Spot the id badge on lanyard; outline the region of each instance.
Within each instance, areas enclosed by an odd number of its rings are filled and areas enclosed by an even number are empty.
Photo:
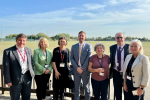
[[[129,76],[127,76],[127,79],[131,81],[131,77]]]
[[[47,66],[49,65],[45,65],[45,68],[49,67]]]
[[[60,67],[65,67],[65,63],[60,63]]]
[[[102,54],[102,58],[101,63],[99,60],[100,68],[102,68],[103,60],[103,56]],[[104,72],[102,72],[98,74],[101,76],[104,76]],[[99,59],[97,55],[98,61]]]
[[[65,50],[63,55],[60,48],[59,47],[60,51],[61,59],[62,63],[60,63],[60,67],[65,67],[65,63],[63,63],[63,61],[65,54]]]

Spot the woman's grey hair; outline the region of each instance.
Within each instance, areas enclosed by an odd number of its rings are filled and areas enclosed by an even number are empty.
[[[39,39],[38,46],[40,49],[41,47],[40,46],[40,42],[41,40],[45,40],[46,44],[46,48],[50,47],[49,46],[48,40],[46,38],[42,37]]]
[[[142,54],[143,54],[143,49],[142,42],[140,40],[136,39],[135,39],[131,41],[129,45],[129,51],[131,54],[130,47],[133,43],[137,43],[137,45],[141,48],[139,53]]]
[[[101,43],[96,43],[95,47],[94,45],[94,50],[96,53],[96,49],[99,45],[100,47],[101,45],[104,50],[105,52],[105,46]]]

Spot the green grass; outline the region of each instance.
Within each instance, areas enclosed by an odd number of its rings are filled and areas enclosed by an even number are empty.
[[[4,49],[8,48],[16,44],[14,43],[16,42],[0,42],[0,54],[2,54]],[[105,49],[105,54],[108,54],[109,56],[109,47],[114,44],[116,44],[116,42],[114,41],[99,41],[104,44],[106,51]],[[146,55],[150,58],[150,51],[149,53],[150,47],[150,42],[141,42],[143,43],[144,53]],[[35,49],[37,49],[38,40],[36,43],[36,41],[34,42],[27,42],[26,46],[28,47],[33,51]],[[58,41],[50,41],[49,44],[49,49],[51,49],[53,51],[54,48],[57,47],[58,47]],[[68,41],[67,45],[67,49],[68,47],[71,51],[71,46],[74,44],[78,43],[78,41]],[[96,41],[89,41],[91,42],[87,41],[86,42],[91,44],[93,48],[93,54],[95,54],[94,47],[94,45],[98,42]],[[131,43],[128,41],[124,42],[127,43]]]

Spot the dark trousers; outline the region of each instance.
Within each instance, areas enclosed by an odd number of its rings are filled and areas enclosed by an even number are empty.
[[[128,91],[126,94],[126,98],[125,96],[126,100],[144,100],[144,93],[143,91],[143,95],[139,96],[137,95],[133,95],[132,91],[138,89],[134,87],[133,86],[132,80],[128,80],[127,78],[126,82]]]
[[[63,100],[64,98],[64,88],[55,88],[55,100],[58,100],[58,96],[60,95],[60,100]]]
[[[12,85],[11,87],[10,85],[10,92],[11,100],[20,100],[20,92],[22,96],[22,100],[30,100],[31,88],[32,79],[30,75],[29,70],[26,74],[22,75],[21,74],[21,79],[18,85],[16,86]],[[29,77],[31,78],[26,78]]]
[[[36,91],[37,99],[40,100],[45,99],[46,95],[47,82],[48,83],[49,82],[50,74],[43,74],[41,75],[35,75],[35,79],[37,87]]]
[[[108,100],[107,95],[108,87],[109,79],[108,78],[102,81],[98,81],[91,78],[92,88],[93,88],[94,100],[100,100],[100,93],[101,95],[101,100]]]
[[[122,100],[122,96],[123,86],[123,81],[122,74],[124,74],[117,71],[114,69],[113,73],[113,77],[114,91],[116,99],[117,100]],[[124,90],[124,95],[126,95],[126,93]]]

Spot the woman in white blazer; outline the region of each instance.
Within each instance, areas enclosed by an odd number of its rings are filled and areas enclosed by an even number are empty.
[[[144,90],[147,85],[148,85],[149,79],[149,70],[150,66],[149,59],[147,56],[143,55],[143,49],[142,44],[140,40],[134,39],[136,40],[132,40],[129,46],[129,51],[132,53],[128,55],[125,60],[124,65],[123,80],[124,78],[124,90],[128,93],[125,96],[125,100],[144,100]]]

